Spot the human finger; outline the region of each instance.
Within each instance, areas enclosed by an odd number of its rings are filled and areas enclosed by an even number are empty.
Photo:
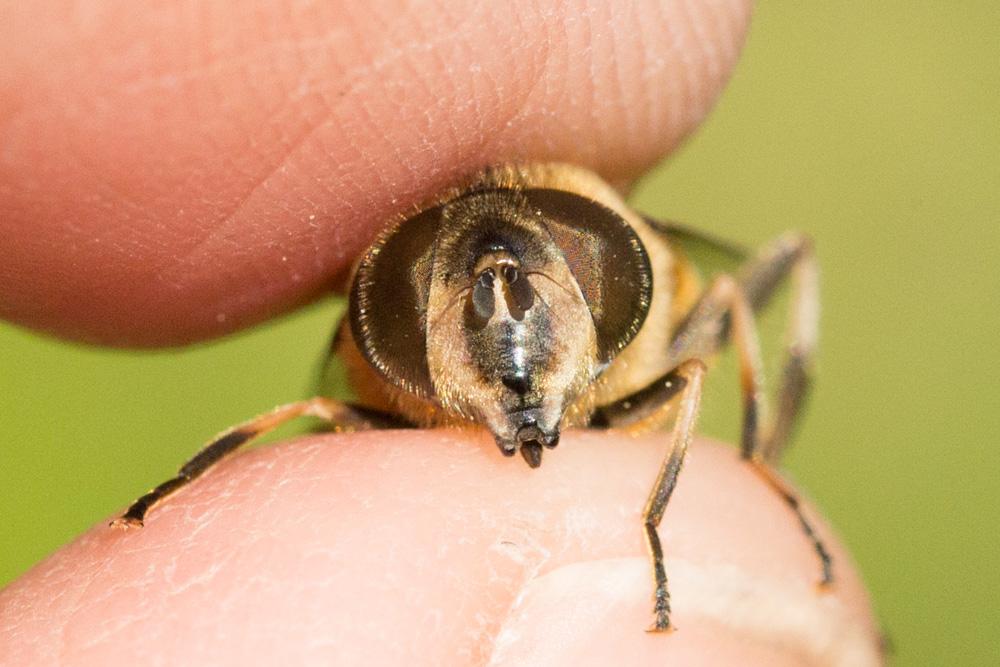
[[[877,664],[875,627],[865,591],[848,557],[824,525],[819,529],[834,551],[836,584],[828,593],[817,592],[818,562],[789,509],[727,448],[700,442],[693,448],[661,527],[677,631],[664,635],[644,632],[651,619],[651,585],[640,512],[662,456],[662,438],[570,432],[537,471],[499,455],[490,439],[475,432],[413,431],[323,436],[256,450],[227,461],[153,510],[143,529],[122,533],[101,525],[45,561],[0,594],[0,653],[16,664],[130,664],[153,657],[165,664],[451,664],[538,665],[679,662],[683,664]]]
[[[586,165],[621,184],[643,172],[694,128],[711,106],[737,57],[749,16],[748,0],[607,2],[402,3],[386,0],[361,4],[343,3],[100,4],[71,12],[60,2],[22,3],[8,8],[0,28],[0,283],[0,317],[68,338],[111,345],[150,346],[178,344],[228,333],[293,308],[342,282],[350,263],[387,220],[486,164],[515,159],[560,160]]]

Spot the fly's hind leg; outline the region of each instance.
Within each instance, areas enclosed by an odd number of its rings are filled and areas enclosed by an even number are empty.
[[[788,236],[780,239],[748,263],[737,278],[725,275],[717,278],[695,306],[675,335],[671,344],[671,358],[680,359],[702,357],[715,351],[728,340],[732,340],[739,357],[741,387],[744,400],[744,414],[741,438],[741,454],[758,474],[778,493],[796,516],[821,563],[821,585],[829,585],[833,581],[831,557],[812,524],[803,512],[799,498],[770,466],[778,460],[800,411],[809,382],[808,370],[816,340],[818,312],[817,278],[809,241],[801,236]],[[792,300],[787,357],[778,394],[778,410],[769,421],[765,412],[759,342],[753,314],[765,305],[784,278],[794,269],[795,289]]]
[[[643,512],[645,537],[652,561],[654,581],[654,620],[649,632],[662,632],[670,630],[670,601],[662,545],[658,533],[658,528],[673,491],[693,433],[701,396],[705,366],[698,359],[690,359],[638,392],[613,404],[600,408],[594,418],[594,425],[620,427],[629,432],[638,433],[661,428],[671,415],[675,397],[680,396],[679,403],[670,440],[669,451],[662,464]]]
[[[793,287],[786,337],[786,355],[777,396],[777,405],[773,417],[759,437],[744,445],[743,454],[757,472],[785,501],[796,515],[806,536],[812,543],[821,563],[820,585],[826,587],[833,583],[831,556],[812,525],[803,514],[798,496],[773,468],[786,447],[810,388],[810,369],[818,338],[818,273],[812,252],[811,242],[806,237],[791,235],[779,239],[742,270],[739,282],[753,311],[758,311],[765,305],[781,282],[791,274]]]
[[[671,342],[669,357],[675,369],[632,395],[598,408],[591,421],[592,427],[620,427],[634,433],[665,427],[677,398],[681,396],[673,428],[670,451],[662,465],[643,514],[645,533],[653,564],[654,580],[654,623],[650,631],[670,630],[670,604],[662,547],[657,530],[671,496],[693,431],[700,400],[704,370],[701,360],[717,352],[728,340],[733,340],[739,356],[741,386],[744,399],[744,415],[741,439],[741,454],[781,497],[797,517],[821,562],[823,585],[832,582],[831,560],[827,550],[803,512],[798,498],[768,464],[778,458],[792,429],[808,386],[808,369],[816,339],[817,319],[817,279],[808,239],[792,235],[779,240],[747,264],[738,278],[726,274],[716,279],[680,325]],[[767,303],[777,287],[791,270],[795,271],[796,290],[793,297],[788,358],[785,364],[777,414],[768,423],[764,408],[760,347],[753,315]]]
[[[791,274],[793,287],[786,332],[786,357],[783,365],[781,383],[777,393],[777,408],[765,434],[757,443],[757,450],[751,453],[772,464],[779,461],[791,435],[811,385],[811,365],[817,344],[819,311],[818,272],[813,254],[811,241],[806,237],[793,234],[778,239],[744,267],[739,276],[739,282],[753,311],[757,312],[765,306],[781,283]]]
[[[281,406],[270,412],[256,417],[244,423],[228,429],[202,448],[196,455],[183,465],[176,476],[159,485],[136,500],[122,516],[112,521],[110,525],[116,527],[141,527],[147,512],[165,498],[196,479],[229,454],[244,444],[298,417],[313,416],[333,424],[337,429],[348,431],[402,425],[393,417],[343,403],[323,397],[315,397],[310,399]]]

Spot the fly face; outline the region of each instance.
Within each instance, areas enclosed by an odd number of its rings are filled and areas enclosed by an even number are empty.
[[[364,358],[396,389],[431,403],[434,409],[489,428],[503,454],[511,456],[519,450],[532,468],[540,465],[543,448],[556,446],[564,413],[638,331],[650,306],[652,279],[648,258],[634,231],[616,212],[586,197],[561,190],[495,187],[471,191],[423,212],[384,234],[360,261],[352,288],[350,319],[352,335]]]
[[[520,198],[494,192],[468,196],[444,208],[444,230],[438,239],[429,296],[427,339],[429,369],[436,395],[442,404],[490,428],[502,453],[512,456],[518,449],[532,468],[540,465],[542,448],[557,445],[563,412],[597,374],[596,332],[590,310],[563,256],[544,226]]]

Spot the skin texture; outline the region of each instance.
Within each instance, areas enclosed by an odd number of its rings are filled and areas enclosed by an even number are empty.
[[[292,308],[341,283],[351,262],[392,216],[487,164],[518,158],[567,161],[592,168],[620,184],[644,172],[695,127],[720,91],[743,41],[749,7],[733,0],[688,7],[688,2],[595,2],[413,3],[383,0],[370,3],[264,2],[253,8],[225,3],[11,3],[0,27],[0,248],[0,317],[73,339],[126,346],[172,345],[227,333]]]
[[[400,6],[400,2],[219,4],[187,3],[10,3],[0,30],[0,317],[65,338],[119,346],[173,345],[222,335],[288,310],[343,282],[351,261],[389,218],[484,164],[522,158],[576,162],[624,186],[678,144],[702,119],[724,84],[744,37],[750,8],[738,0],[616,3],[595,1],[560,4],[457,2]],[[679,632],[647,636],[651,587],[639,516],[664,448],[664,439],[568,434],[539,471],[500,457],[486,433],[424,432],[319,437],[239,455],[155,510],[143,531],[119,534],[102,523],[0,593],[0,664],[292,664],[643,664],[670,658],[676,664],[866,664],[876,641],[867,599],[844,551],[834,545],[838,582],[832,594],[816,594],[817,563],[786,508],[729,450],[696,446],[662,528]]]
[[[100,524],[0,594],[0,652],[8,664],[131,664],[152,659],[153,664],[424,664],[560,665],[669,664],[873,665],[877,637],[865,593],[846,553],[831,539],[839,581],[830,593],[817,592],[818,562],[785,505],[739,461],[734,449],[702,443],[694,447],[662,527],[678,631],[649,635],[652,585],[639,514],[665,447],[661,434],[640,438],[571,431],[539,470],[499,456],[486,432],[419,431],[323,436],[251,451],[228,461],[150,513],[145,528],[121,532]]]

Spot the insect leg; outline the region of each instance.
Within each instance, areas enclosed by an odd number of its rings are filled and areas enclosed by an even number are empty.
[[[741,439],[741,455],[752,467],[782,498],[796,516],[821,562],[821,585],[832,583],[832,568],[830,555],[811,523],[803,513],[799,499],[793,490],[774,472],[765,456],[768,441],[764,424],[764,401],[761,376],[760,349],[755,327],[751,297],[745,289],[749,286],[760,305],[773,293],[781,263],[794,264],[788,249],[780,240],[776,250],[766,251],[760,260],[755,260],[744,274],[752,281],[739,281],[724,274],[716,279],[676,333],[672,342],[671,354],[679,358],[704,355],[720,345],[724,337],[732,340],[739,355],[741,384],[744,398],[744,415]],[[788,367],[782,400],[789,401],[788,394],[794,389],[803,387],[805,375],[795,373],[804,370],[807,357],[793,353]],[[815,322],[809,320],[809,312],[798,313],[798,319],[805,319],[805,325],[793,325],[793,332],[799,334],[809,343],[816,338],[809,333],[815,329]],[[765,281],[771,284],[766,290],[762,286]],[[801,349],[811,350],[811,343]]]
[[[680,368],[675,368],[636,392],[614,402],[597,408],[588,426],[592,428],[619,428],[635,434],[661,430],[668,425],[673,398],[679,394],[686,386],[687,380],[680,373]]]
[[[820,561],[821,567],[820,587],[825,588],[833,584],[832,558],[825,545],[808,519],[802,513],[800,500],[795,492],[778,474],[770,465],[759,459],[751,459],[750,463],[757,474],[765,480],[771,488],[777,492],[796,515],[803,531],[811,543]]]
[[[786,337],[786,353],[775,413],[766,434],[758,444],[760,458],[771,463],[778,461],[789,439],[806,398],[810,384],[810,369],[818,338],[818,273],[810,241],[807,237],[791,234],[780,238],[744,267],[738,279],[755,313],[765,306],[779,284],[791,273],[793,288]]]
[[[652,561],[654,578],[654,622],[649,631],[663,632],[670,629],[670,600],[661,542],[658,533],[658,527],[675,486],[693,432],[702,391],[702,382],[706,367],[701,361],[693,359],[682,364],[672,374],[683,384],[680,403],[670,441],[670,450],[663,462],[643,512],[645,534]],[[671,408],[669,402],[662,402],[658,411],[665,412]],[[645,425],[638,421],[629,429],[641,429]]]
[[[316,397],[288,404],[229,429],[204,446],[196,455],[183,465],[176,476],[159,485],[135,501],[122,516],[112,521],[110,525],[118,527],[142,526],[146,513],[159,502],[197,478],[226,456],[247,442],[300,416],[313,416],[334,424],[338,430],[359,430],[376,427],[401,425],[393,417],[322,397]]]
[[[637,392],[616,402],[598,409],[589,425],[599,428],[621,428],[631,433],[641,433],[663,429],[673,414],[674,422],[668,454],[663,462],[643,512],[645,535],[652,562],[654,578],[654,622],[649,631],[665,631],[670,629],[670,601],[662,547],[657,530],[675,485],[694,427],[701,395],[705,365],[697,359],[690,359]],[[673,412],[676,396],[681,396],[676,416]]]
[[[712,355],[729,339],[733,340],[739,358],[740,382],[744,403],[744,416],[740,443],[743,454],[747,456],[758,448],[765,403],[762,388],[762,366],[760,348],[751,307],[740,285],[734,277],[724,274],[715,279],[678,328],[671,342],[669,354],[677,363],[690,358],[706,358]]]
[[[794,234],[780,238],[741,271],[740,283],[754,312],[763,308],[783,279],[792,272],[793,288],[786,338],[787,349],[780,387],[777,394],[777,408],[764,436],[754,440],[752,450],[744,450],[744,455],[758,473],[785,501],[795,513],[821,561],[821,586],[827,586],[833,581],[831,556],[810,523],[802,514],[798,496],[770,465],[779,460],[788,441],[806,398],[810,384],[810,367],[818,336],[818,274],[810,239]]]

